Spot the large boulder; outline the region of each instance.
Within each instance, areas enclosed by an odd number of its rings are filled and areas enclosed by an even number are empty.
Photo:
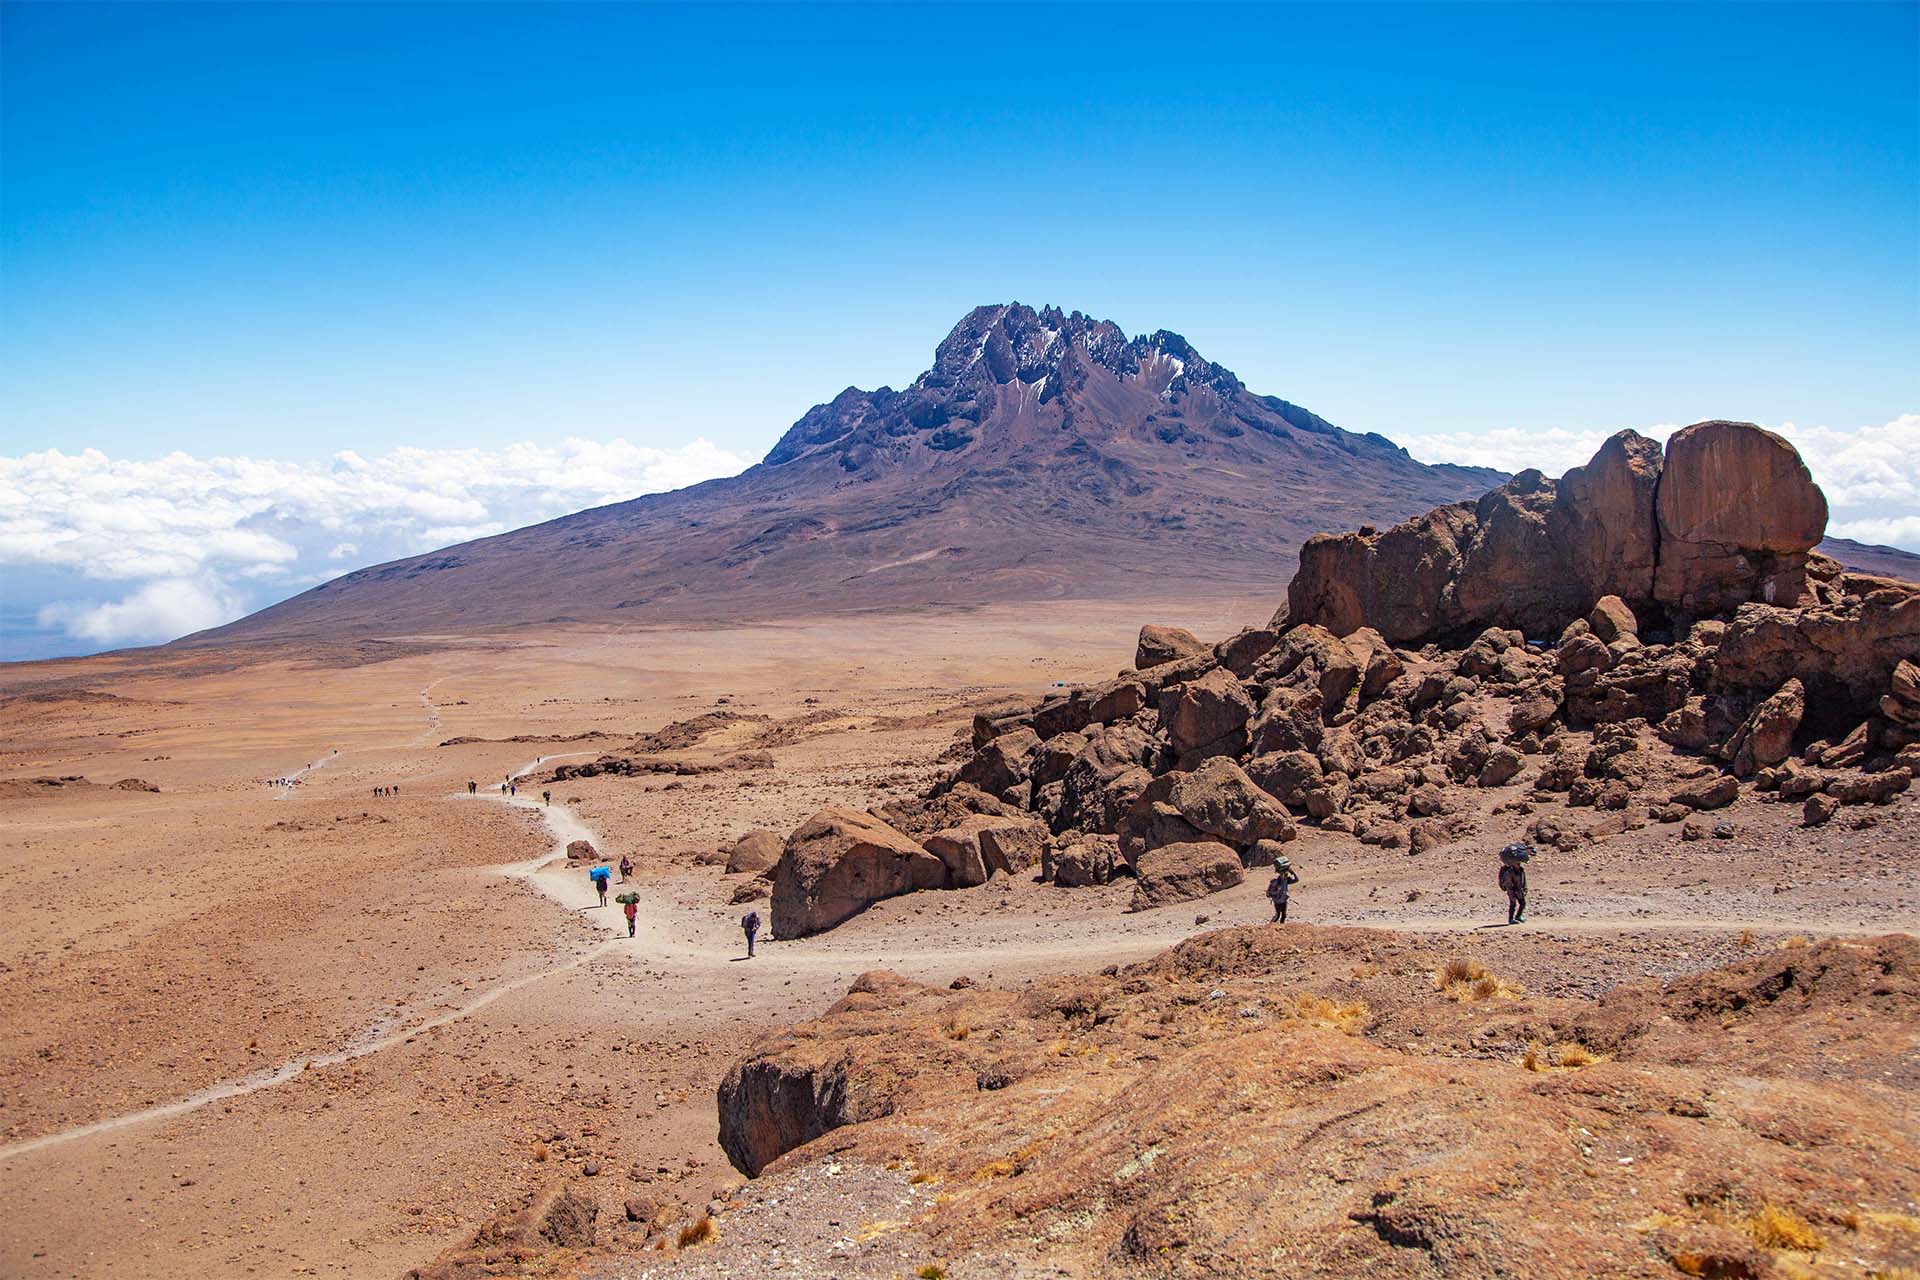
[[[1243,849],[1260,840],[1286,841],[1294,839],[1298,832],[1283,803],[1257,785],[1237,763],[1228,757],[1214,757],[1202,763],[1196,770],[1179,777],[1169,792],[1169,802],[1196,830]]]
[[[784,850],[784,841],[776,833],[765,830],[754,830],[742,837],[728,852],[725,871],[730,874],[752,873],[759,874],[770,871],[778,862]]]
[[[977,815],[924,838],[924,849],[940,859],[947,869],[949,887],[971,887],[983,884],[995,873],[1013,874],[1032,866],[1039,860],[1048,835],[1046,825],[1034,819]]]
[[[1032,727],[1020,726],[990,740],[959,773],[960,780],[975,786],[991,795],[998,796],[1028,779],[1033,760],[1041,747],[1041,740]]]
[[[1806,697],[1803,685],[1798,679],[1792,679],[1755,707],[1727,745],[1734,776],[1750,777],[1759,769],[1780,764],[1790,753],[1794,735],[1799,727],[1806,708]]]
[[[878,900],[915,890],[943,887],[948,874],[944,863],[909,837],[871,814],[831,807],[812,816],[789,836],[773,877],[771,925],[774,938],[793,939],[832,928]]]
[[[1532,636],[1557,635],[1603,597],[1617,596],[1624,610],[1607,620],[1624,622],[1633,612],[1659,605],[1682,618],[1720,612],[1752,599],[1792,605],[1805,594],[1809,551],[1825,531],[1826,503],[1791,444],[1750,424],[1707,421],[1675,433],[1665,449],[1630,431],[1610,438],[1587,464],[1554,481],[1526,470],[1476,501],[1437,508],[1388,530],[1317,536],[1306,543],[1288,594],[1287,621],[1295,626],[1314,623],[1341,637],[1369,625],[1394,645],[1467,637],[1489,626],[1518,628]]]
[[[1679,613],[1696,616],[1718,613],[1752,600],[1793,605],[1804,592],[1807,555],[1824,535],[1828,512],[1825,498],[1792,445],[1775,434],[1746,423],[1711,421],[1692,425],[1670,436],[1658,491],[1659,551],[1654,593],[1657,600]]]
[[[1210,652],[1209,646],[1184,629],[1150,624],[1142,626],[1139,634],[1134,665],[1136,669],[1142,671],[1168,663]]]
[[[1877,699],[1890,688],[1898,663],[1920,657],[1920,586],[1886,579],[1854,579],[1856,591],[1834,605],[1794,609],[1751,603],[1742,606],[1727,625],[1714,656],[1712,679],[1716,691],[1755,693],[1768,692],[1797,677],[1824,715],[1848,714],[1856,719],[1877,708]]]
[[[1055,815],[1055,831],[1077,828],[1110,833],[1151,774],[1143,767],[1154,752],[1154,740],[1136,724],[1109,725],[1090,735],[1087,743],[1062,776],[1060,800]]]
[[[1178,754],[1216,743],[1242,728],[1253,715],[1255,705],[1235,677],[1225,669],[1215,668],[1199,678],[1182,684],[1174,701],[1165,725],[1170,743]]]
[[[1215,841],[1197,841],[1165,845],[1147,851],[1135,862],[1137,881],[1129,910],[1139,911],[1195,899],[1241,883],[1245,879],[1241,858],[1233,848]]]

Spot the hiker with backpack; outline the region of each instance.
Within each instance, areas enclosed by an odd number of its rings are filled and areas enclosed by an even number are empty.
[[[1292,869],[1290,859],[1284,856],[1276,856],[1273,863],[1274,875],[1266,891],[1274,910],[1273,923],[1285,923],[1289,904],[1290,887],[1300,879]]]
[[[742,918],[741,922],[747,945],[747,958],[753,958],[755,953],[755,943],[761,922],[757,911],[750,911]]]
[[[1532,850],[1524,844],[1514,843],[1500,849],[1501,867],[1498,878],[1499,887],[1506,893],[1508,901],[1508,925],[1524,922],[1527,897],[1525,863],[1531,859]]]
[[[621,883],[626,883],[633,872],[633,864],[629,856],[623,854],[619,867]]]
[[[598,894],[599,906],[604,907],[607,903],[611,877],[610,869],[604,865],[593,867],[589,874]]]

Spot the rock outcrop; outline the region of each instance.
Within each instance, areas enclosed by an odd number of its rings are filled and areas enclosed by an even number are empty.
[[[1610,438],[1588,464],[1554,481],[1526,470],[1476,501],[1439,508],[1382,532],[1321,535],[1308,541],[1288,595],[1288,621],[1322,625],[1339,636],[1369,625],[1396,645],[1459,637],[1492,626],[1517,628],[1532,636],[1554,636],[1604,596],[1616,596],[1632,610],[1682,620],[1725,612],[1748,600],[1791,606],[1806,597],[1809,553],[1823,536],[1827,503],[1790,443],[1751,424],[1714,421],[1683,428],[1661,447],[1629,430]]]
[[[771,902],[771,927],[774,938],[793,939],[834,927],[876,901],[915,890],[943,887],[948,875],[944,864],[911,838],[871,814],[832,808],[817,813],[789,836],[774,872]]]
[[[1621,816],[1587,825],[1539,815],[1529,826],[1540,841],[1566,849],[1650,819],[1675,822],[1734,803],[1746,778],[1766,801],[1885,804],[1895,770],[1920,764],[1920,585],[1847,572],[1808,551],[1822,531],[1825,504],[1789,444],[1759,429],[1716,421],[1677,432],[1666,451],[1628,431],[1557,483],[1526,472],[1475,502],[1442,507],[1392,529],[1313,539],[1283,609],[1268,628],[1248,629],[1210,648],[1146,627],[1134,668],[1118,680],[975,718],[973,758],[917,804],[931,814],[979,786],[992,787],[1006,814],[1032,813],[1054,836],[1041,869],[1059,884],[1090,884],[1131,872],[1141,878],[1140,905],[1169,901],[1230,882],[1190,865],[1293,837],[1300,821],[1415,854],[1466,831],[1448,787],[1525,788],[1532,798]],[[985,862],[943,847],[957,884],[977,883]]]
[[[769,1196],[819,1173],[819,1161],[892,1168],[909,1156],[915,1177],[952,1190],[922,1221],[952,1275],[1298,1276],[1497,1275],[1573,1280],[1594,1276],[1767,1276],[1801,1270],[1789,1245],[1754,1223],[1797,1222],[1806,1239],[1838,1239],[1861,1274],[1893,1274],[1913,1256],[1908,1210],[1920,1190],[1920,1147],[1909,1119],[1917,1087],[1906,1030],[1920,1013],[1920,945],[1908,936],[1830,940],[1766,953],[1686,979],[1617,985],[1603,997],[1538,996],[1498,981],[1496,994],[1451,999],[1444,978],[1459,941],[1300,925],[1206,933],[1146,962],[1004,990],[981,985],[951,990],[869,973],[827,1015],[764,1039],[729,1072],[717,1096],[722,1145],[740,1170],[772,1180]],[[1565,965],[1559,946],[1517,974],[1518,948],[1495,962],[1523,987]]]

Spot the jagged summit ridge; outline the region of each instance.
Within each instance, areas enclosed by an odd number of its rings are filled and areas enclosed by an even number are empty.
[[[940,453],[963,450],[987,433],[1026,418],[1096,439],[1114,438],[1116,421],[1130,427],[1145,426],[1162,445],[1179,445],[1198,421],[1224,440],[1250,429],[1280,436],[1299,431],[1404,454],[1384,437],[1345,434],[1317,415],[1276,397],[1252,395],[1235,372],[1205,359],[1183,336],[1165,329],[1131,338],[1114,322],[1051,306],[1038,309],[1016,302],[975,307],[937,344],[932,365],[901,392],[885,386],[870,392],[853,387],[803,416],[766,457],[766,464],[779,466],[824,449],[846,456],[848,471],[870,464],[873,450],[908,440]]]

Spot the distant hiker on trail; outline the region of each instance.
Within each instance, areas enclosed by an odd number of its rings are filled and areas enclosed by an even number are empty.
[[[509,783],[509,795],[517,798],[517,784],[513,783]]]
[[[472,795],[477,793],[477,782],[471,779],[468,784],[469,794]]]
[[[1266,891],[1275,913],[1272,922],[1285,924],[1288,910],[1290,886],[1299,882],[1299,876],[1292,870],[1290,859],[1284,856],[1277,856],[1273,864],[1274,875]]]
[[[636,929],[637,895],[623,895],[623,908],[630,938],[635,936]]]
[[[1498,879],[1499,887],[1508,895],[1508,925],[1524,922],[1527,898],[1527,890],[1525,864],[1531,857],[1531,850],[1524,844],[1515,843],[1502,848],[1499,855],[1502,863]]]
[[[623,854],[623,856],[619,864],[620,879],[622,883],[626,883],[634,868],[629,856]]]
[[[600,907],[604,907],[607,903],[611,875],[609,870],[606,866],[602,865],[593,868],[589,874],[598,894]]]
[[[550,805],[551,801],[551,790],[543,790],[542,795],[543,804]]]
[[[753,958],[755,954],[755,944],[761,922],[757,911],[750,911],[741,919],[741,925],[746,938],[748,958]]]

